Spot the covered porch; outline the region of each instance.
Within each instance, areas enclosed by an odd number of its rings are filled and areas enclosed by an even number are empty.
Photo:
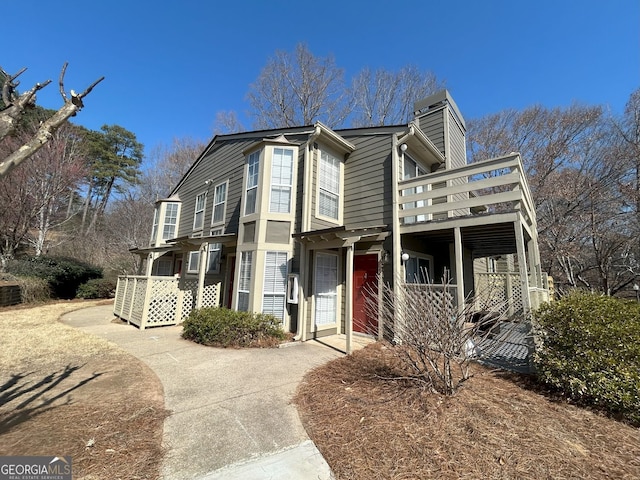
[[[195,238],[186,237],[169,240],[163,246],[135,249],[130,252],[141,256],[139,275],[119,275],[114,306],[114,315],[142,329],[149,327],[180,324],[193,309],[212,306],[219,306],[223,297],[222,284],[219,274],[211,275],[211,264],[216,263],[218,274],[223,260],[222,253],[224,248],[231,249],[236,245],[236,235],[229,234]],[[217,245],[216,258],[211,258],[211,245]],[[190,265],[195,258],[197,267]],[[193,252],[198,254],[192,258]],[[167,264],[160,269],[162,263]]]
[[[460,310],[495,311],[508,318],[524,317],[548,300],[547,276],[542,272],[538,246],[535,209],[519,154],[507,156],[431,173],[400,181],[395,194],[398,206],[394,213],[394,250],[421,256],[431,261],[429,280],[419,279],[414,283],[436,282],[445,275],[450,279],[455,295],[454,301]],[[492,269],[490,264],[511,258],[512,269]],[[491,259],[482,270],[477,259]],[[402,270],[397,268],[396,276],[404,278]]]

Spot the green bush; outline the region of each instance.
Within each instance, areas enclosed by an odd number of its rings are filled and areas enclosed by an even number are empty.
[[[44,302],[51,299],[51,290],[48,282],[44,279],[33,277],[18,277],[17,280],[20,286],[21,294],[21,302],[27,304]]]
[[[86,263],[71,258],[57,257],[49,257],[41,256],[39,257],[31,257],[12,260],[8,263],[7,271],[12,274],[24,277],[36,277],[46,280],[50,285],[53,296],[58,298],[69,299],[75,298],[78,286],[86,282],[91,279],[102,277],[102,270]]]
[[[540,379],[579,404],[596,407],[636,425],[640,425],[640,307],[637,303],[594,294],[574,293],[558,301],[543,306],[535,315],[540,335],[540,344],[535,357],[536,367]]]
[[[184,321],[182,337],[204,345],[227,347],[268,347],[276,345],[286,338],[286,335],[280,326],[280,321],[271,315],[236,311],[223,308],[206,307],[192,311],[188,318]]]
[[[90,299],[113,298],[115,295],[115,291],[117,286],[114,280],[103,278],[95,278],[97,279],[92,279],[84,283],[78,287],[76,295],[77,298]]]

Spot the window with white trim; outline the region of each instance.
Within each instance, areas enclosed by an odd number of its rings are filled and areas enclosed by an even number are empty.
[[[165,206],[165,214],[164,218],[163,227],[162,239],[164,240],[174,238],[176,234],[177,221],[179,208],[179,203],[167,203]]]
[[[158,205],[154,211],[154,215],[152,232],[151,237],[151,243],[155,243],[158,229],[159,215],[159,211],[160,207]]]
[[[204,224],[204,220],[206,199],[206,192],[200,194],[196,197],[195,206],[194,217],[193,230],[202,230]]]
[[[227,194],[227,187],[228,183],[225,182],[220,184],[215,187],[214,196],[213,206],[212,225],[223,223],[225,218],[225,210]]]
[[[336,157],[325,151],[321,151],[319,166],[318,193],[318,214],[327,217],[337,220],[339,219],[340,176],[340,160]]]
[[[258,187],[260,163],[260,152],[258,151],[249,155],[248,162],[247,177],[245,199],[245,215],[249,215],[256,212],[257,195]]]
[[[315,326],[320,327],[335,324],[337,321],[337,296],[338,274],[338,256],[334,254],[316,253],[315,272]]]
[[[240,270],[239,274],[238,291],[238,297],[237,310],[242,311],[249,311],[249,301],[251,286],[251,273],[253,252],[249,251],[250,252],[241,252]]]
[[[270,314],[283,321],[285,317],[285,302],[287,282],[287,274],[288,270],[287,263],[287,252],[274,252],[266,251],[263,291],[263,313]]]
[[[198,273],[199,267],[200,252],[198,251],[191,251],[189,253],[187,269],[187,273]]]
[[[404,155],[403,168],[403,179],[405,180],[427,174],[426,170],[421,166],[406,153]],[[407,224],[426,221],[426,215],[420,215],[408,217],[404,217],[404,223]],[[410,209],[424,207],[426,202],[423,199],[416,202],[408,202],[404,204],[403,209]],[[420,185],[413,188],[403,190],[402,195],[411,195],[425,192],[424,191],[424,186]]]
[[[290,213],[293,176],[293,149],[277,148],[273,148],[271,180],[270,203],[269,211],[277,213]]]

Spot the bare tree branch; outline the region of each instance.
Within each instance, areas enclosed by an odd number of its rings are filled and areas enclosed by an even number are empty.
[[[72,90],[72,97],[70,101],[65,97],[63,79],[68,65],[64,63],[59,80],[59,86],[64,104],[57,112],[44,122],[30,140],[0,162],[0,177],[4,176],[16,166],[39,150],[51,137],[54,132],[71,117],[75,115],[83,106],[81,99],[90,93],[95,86],[103,80],[104,76],[95,81],[81,94],[75,96]],[[36,92],[49,84],[52,80],[48,80],[42,84],[38,83],[30,90],[19,96],[17,100],[8,108],[0,112],[0,141],[15,129],[20,116],[28,104],[34,100]]]

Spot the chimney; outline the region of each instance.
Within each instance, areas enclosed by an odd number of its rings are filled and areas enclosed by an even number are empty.
[[[466,127],[464,120],[458,108],[450,94],[446,89],[414,103],[414,119],[420,128],[441,152],[445,157],[446,169],[455,168],[466,165],[466,143],[465,139]]]

